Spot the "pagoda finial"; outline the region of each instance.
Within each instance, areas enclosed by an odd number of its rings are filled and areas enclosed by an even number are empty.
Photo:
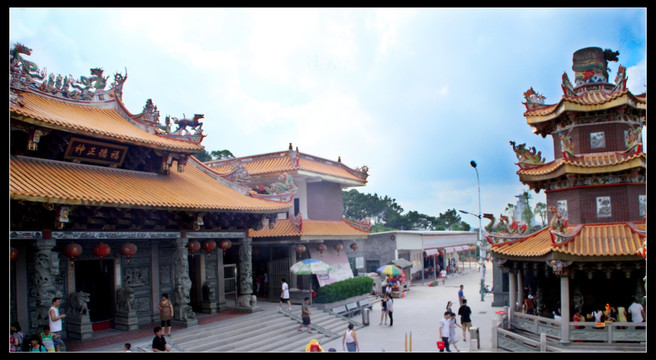
[[[341,156],[338,156],[338,162],[341,163]]]
[[[290,141],[288,150],[293,150],[293,147],[291,142]]]

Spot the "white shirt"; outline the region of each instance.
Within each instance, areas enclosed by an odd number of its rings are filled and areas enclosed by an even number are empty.
[[[628,311],[631,314],[632,322],[642,322],[643,318],[641,312],[643,309],[642,305],[638,303],[634,302],[629,306]]]
[[[601,322],[602,311],[598,310],[598,311],[593,312],[593,316],[594,316],[596,322]]]
[[[446,277],[447,275],[447,273],[445,269],[442,269],[440,273],[442,277]]]
[[[282,298],[284,299],[288,299],[289,297],[289,288],[287,283],[285,282],[283,282],[282,285]]]
[[[440,327],[441,331],[440,333],[440,337],[444,337],[448,338],[450,334],[450,323],[451,325],[450,319],[444,318],[442,318],[440,322]]]
[[[346,330],[345,337],[345,342],[347,343],[351,343],[355,342],[355,340],[351,334],[352,330]]]
[[[55,317],[59,317],[59,309],[53,306],[49,310],[48,317],[48,321],[50,329],[51,332],[55,332],[62,331],[62,320],[60,319],[53,321],[51,316],[50,311],[54,310],[55,314]]]

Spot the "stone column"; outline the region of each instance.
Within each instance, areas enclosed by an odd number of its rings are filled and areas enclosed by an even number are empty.
[[[257,305],[257,297],[253,294],[252,265],[252,239],[248,237],[242,239],[239,249],[239,269],[238,273],[239,281],[239,291],[240,295],[238,298],[237,305],[234,311],[250,313],[260,311],[260,309]]]
[[[517,271],[517,290],[518,294],[517,299],[518,297],[519,306],[515,309],[520,311],[523,307],[524,295],[523,272],[521,265],[520,267]]]
[[[567,274],[560,276],[561,308],[561,343],[570,343],[570,330],[569,328],[570,310],[569,277]]]
[[[508,312],[509,320],[512,321],[512,314],[513,316],[515,310],[516,296],[517,293],[516,288],[516,275],[513,271],[509,271],[509,303]]]
[[[224,263],[223,258],[224,256],[223,251],[221,248],[217,253],[217,278],[218,290],[217,297],[218,305],[218,311],[223,310],[228,308],[228,307],[225,295],[225,284]]]
[[[36,310],[30,314],[31,325],[30,329],[23,329],[25,333],[31,332],[40,333],[42,329],[43,325],[48,325],[48,313],[54,297],[62,297],[62,289],[57,289],[55,285],[55,278],[59,273],[59,258],[52,250],[57,242],[52,239],[40,239],[35,241],[34,245],[36,249],[34,256],[34,273],[31,279],[30,297],[35,303]],[[66,329],[66,320],[64,317],[62,326],[63,336]]]
[[[175,288],[174,295],[174,317],[172,320],[172,325],[180,327],[188,327],[198,325],[198,320],[190,304],[190,292],[192,283],[189,277],[188,248],[187,250],[188,238],[178,238],[175,243],[176,247],[173,256],[174,278],[174,284]]]

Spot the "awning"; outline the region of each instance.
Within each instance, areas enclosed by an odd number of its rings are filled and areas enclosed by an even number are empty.
[[[436,249],[425,249],[424,251],[427,256],[433,256],[438,255],[438,250]]]

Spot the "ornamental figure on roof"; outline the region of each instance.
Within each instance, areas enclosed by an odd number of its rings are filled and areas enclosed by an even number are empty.
[[[265,192],[269,194],[281,194],[293,192],[296,192],[297,188],[293,181],[293,178],[286,173],[283,173],[279,178],[279,182],[272,183],[271,186],[263,186],[265,185],[256,186],[256,189],[261,192]]]
[[[571,130],[566,133],[560,133],[559,135],[561,148],[563,159],[575,159],[576,157],[574,153],[574,148],[570,135]]]
[[[631,129],[625,131],[625,142],[627,149],[623,152],[628,153],[642,152],[642,125],[637,127],[631,127]]]
[[[71,86],[78,89],[84,93],[92,90],[95,92],[104,90],[109,76],[103,78],[103,69],[99,68],[93,68],[89,70],[91,75],[90,77],[81,76],[79,81],[76,81],[71,84]]]
[[[572,68],[575,72],[575,80],[576,86],[588,83],[608,82],[608,61],[618,61],[619,52],[608,49],[603,50],[598,47],[589,47],[576,51],[573,55],[573,64]]]
[[[530,150],[526,148],[526,143],[516,146],[514,141],[508,142],[511,144],[514,150],[519,161],[517,165],[522,169],[538,166],[544,164],[545,159],[541,157],[541,151],[536,151],[536,147],[532,147]]]
[[[534,91],[532,87],[531,88],[522,94],[524,95],[526,102],[522,104],[526,105],[527,110],[531,110],[538,107],[544,106],[544,101],[546,97]]]
[[[554,206],[549,206],[548,211],[552,217],[549,225],[551,229],[560,233],[564,233],[564,231],[567,226],[567,219],[563,217],[558,208]]]
[[[183,115],[183,119],[179,119],[174,117],[172,118],[174,123],[178,125],[178,127],[174,133],[178,134],[184,131],[188,132],[187,127],[192,128],[197,134],[201,130],[203,123],[198,120],[205,118],[203,114],[195,114],[192,119],[188,119],[184,118],[184,113]]]

